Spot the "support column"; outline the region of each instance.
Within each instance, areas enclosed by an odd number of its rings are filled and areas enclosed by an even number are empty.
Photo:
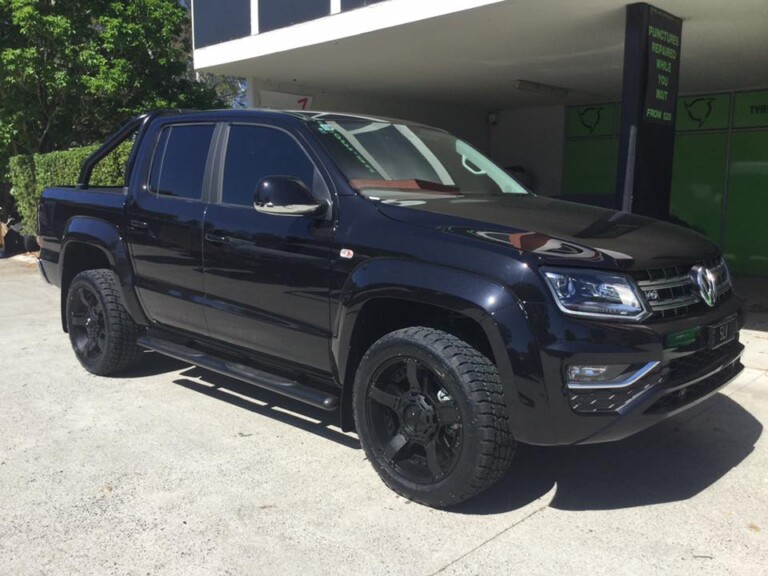
[[[667,220],[669,214],[675,130],[675,119],[680,61],[682,20],[647,3],[635,3],[627,6],[622,104],[616,206],[626,211]]]
[[[255,78],[250,77],[246,79],[246,106],[249,108],[257,108],[260,106],[259,87],[257,82]]]

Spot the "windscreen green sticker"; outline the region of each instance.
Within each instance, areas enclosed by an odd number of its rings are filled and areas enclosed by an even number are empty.
[[[325,122],[318,122],[317,124],[319,132],[334,138],[337,142],[353,155],[353,156],[365,169],[370,175],[380,176],[379,173],[361,153],[359,149],[351,143],[332,124]]]
[[[727,129],[729,124],[730,106],[731,101],[729,93],[721,95],[710,95],[682,97],[678,99],[676,115],[676,130],[681,131],[712,130]]]
[[[359,151],[356,147],[352,146],[350,142],[339,133],[334,130],[333,136],[339,143],[352,153],[358,162],[372,175],[379,175],[379,173]]]

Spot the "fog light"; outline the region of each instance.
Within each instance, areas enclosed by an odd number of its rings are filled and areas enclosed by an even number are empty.
[[[586,378],[590,379],[601,376],[608,370],[608,366],[569,366],[568,371],[568,380],[582,380]]]
[[[611,380],[622,373],[627,368],[626,364],[603,365],[593,364],[586,366],[568,366],[568,379],[572,382],[603,382],[606,380]]]
[[[567,367],[567,378],[569,382],[586,383],[593,383],[610,381],[623,374],[628,367],[627,365],[572,365]]]
[[[594,364],[586,365],[570,365],[566,367],[566,383],[569,389],[575,390],[588,389],[619,389],[629,387],[648,374],[660,364],[657,360],[642,364],[598,365]]]

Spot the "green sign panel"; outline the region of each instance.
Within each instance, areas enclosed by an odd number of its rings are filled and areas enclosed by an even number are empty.
[[[732,135],[728,195],[726,212],[725,253],[734,273],[749,275],[768,275],[768,242],[766,238],[765,216],[768,212],[768,193],[766,189],[768,158],[768,130],[734,132]]]
[[[680,64],[680,59],[682,20],[668,13],[653,6],[648,6],[648,62],[647,83],[644,110],[645,121],[668,124],[672,122],[675,110]]]
[[[612,136],[616,134],[617,120],[617,104],[598,104],[589,106],[575,107],[569,107],[567,113],[567,137],[583,137]]]
[[[715,242],[720,242],[723,196],[726,185],[727,157],[729,134],[725,131],[718,132],[690,132],[677,134],[675,144],[670,212],[696,230],[705,234]]]
[[[565,155],[564,194],[588,196],[601,195],[612,195],[615,191],[618,147],[618,138],[572,139],[567,141]]]
[[[730,94],[718,95],[692,96],[678,99],[676,118],[676,130],[681,131],[714,130],[727,129],[729,124],[730,100]]]
[[[734,119],[734,128],[743,128],[768,127],[768,91],[756,91],[752,92],[738,93],[735,96]]]

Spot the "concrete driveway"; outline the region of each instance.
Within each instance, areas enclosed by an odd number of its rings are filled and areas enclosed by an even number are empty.
[[[229,575],[249,574],[416,575],[446,574],[743,575],[768,574],[768,445],[762,425],[768,417],[768,282],[736,283],[751,300],[750,330],[745,331],[747,371],[731,386],[705,404],[626,441],[609,445],[569,448],[520,447],[513,470],[491,491],[453,511],[437,511],[410,503],[387,490],[370,467],[354,435],[342,434],[333,416],[150,352],[134,373],[117,379],[91,376],[79,366],[60,327],[58,290],[44,284],[32,262],[0,259],[0,575],[54,574]]]

